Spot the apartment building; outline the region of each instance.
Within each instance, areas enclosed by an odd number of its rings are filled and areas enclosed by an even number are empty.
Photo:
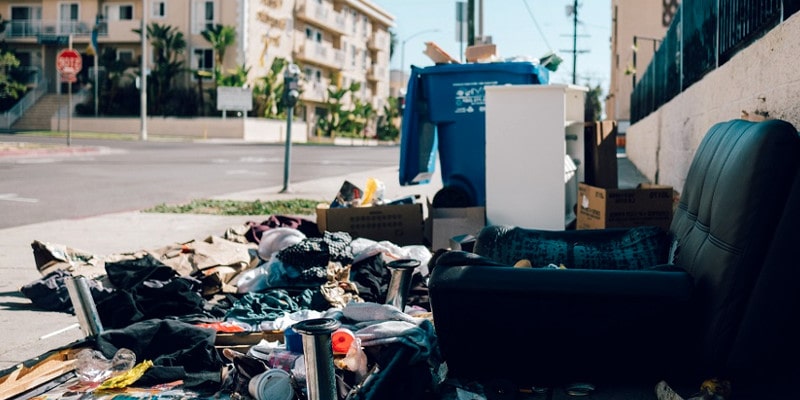
[[[83,56],[84,69],[81,82],[90,80],[88,72],[94,62],[92,47],[92,31],[97,30],[96,40],[100,51],[107,47],[116,48],[117,58],[137,63],[142,51],[140,36],[132,30],[140,29],[143,18],[146,22],[172,26],[184,34],[187,44],[184,56],[187,68],[213,70],[215,62],[211,45],[200,34],[208,27],[218,24],[235,27],[237,35],[234,45],[226,51],[222,69],[229,70],[241,65],[250,68],[248,78],[251,83],[266,75],[275,57],[281,57],[297,63],[303,73],[301,98],[305,108],[304,119],[310,121],[325,112],[328,85],[348,86],[354,81],[362,85],[356,97],[380,110],[389,95],[389,64],[391,40],[389,30],[394,24],[393,16],[368,0],[145,0],[0,0],[0,13],[8,23],[2,37],[8,46],[16,51],[23,65],[38,71],[39,77],[47,79],[49,92],[60,92],[55,64],[57,53],[71,43]],[[196,77],[186,72],[179,83],[194,86]],[[148,61],[152,61],[152,54],[148,54]]]
[[[678,0],[612,0],[611,67],[609,92],[605,104],[607,118],[618,121],[618,131],[625,134],[630,123],[631,94],[637,78],[643,74],[669,27],[680,3]]]

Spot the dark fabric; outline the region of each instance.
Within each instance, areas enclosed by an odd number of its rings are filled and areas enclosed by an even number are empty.
[[[247,323],[256,328],[261,322],[272,321],[284,315],[284,313],[290,313],[300,310],[299,304],[290,296],[286,290],[278,289],[262,293],[247,293],[228,310],[225,316],[225,320],[232,319]]]
[[[281,227],[285,227],[297,229],[308,237],[320,237],[321,234],[316,223],[302,218],[282,215],[274,215],[259,223],[250,220],[246,224],[249,228],[245,235],[246,239],[250,242],[255,243],[259,243],[264,232],[271,229]]]
[[[27,284],[20,288],[20,292],[26,297],[36,306],[49,311],[58,311],[72,313],[74,312],[68,290],[65,284],[65,279],[72,276],[69,272],[61,269],[56,269],[40,279]],[[96,303],[108,297],[115,291],[110,288],[105,288],[99,281],[92,279],[87,279],[87,283],[94,301]]]
[[[434,399],[432,388],[433,379],[427,362],[409,362],[413,351],[403,344],[396,343],[389,345],[366,349],[370,360],[376,363],[380,369],[361,389],[352,399],[367,400],[395,400],[418,399]]]
[[[351,264],[353,260],[353,256],[351,246],[352,238],[347,232],[325,232],[322,238],[308,238],[296,244],[281,250],[275,256],[285,264],[290,265],[301,270],[317,267],[326,268],[330,261],[339,262],[343,264]]]
[[[667,262],[671,244],[670,235],[657,227],[649,226],[588,231],[550,231],[527,229],[508,226],[487,226],[480,231],[475,247],[475,253],[504,264],[512,265],[523,259],[529,260],[534,267],[543,267],[550,264],[563,265],[567,268],[592,269],[641,269]]]
[[[698,363],[707,367],[711,373],[720,373],[741,321],[744,309],[762,267],[766,253],[773,238],[800,161],[800,139],[795,128],[787,122],[775,120],[758,123],[735,120],[714,125],[703,139],[692,162],[671,227],[677,241],[675,264],[684,269],[693,277],[698,290],[699,332],[703,333],[698,356]]]
[[[37,307],[50,311],[60,311],[73,313],[73,309],[67,288],[64,284],[64,279],[71,276],[70,272],[58,269],[41,278],[27,284],[20,288],[20,292],[32,302]]]
[[[164,265],[150,255],[141,258],[105,264],[109,280],[116,286],[117,290],[100,301],[96,301],[98,313],[105,328],[122,328],[136,322],[145,320],[189,316],[221,317],[223,313],[213,307],[201,296],[201,282],[191,277],[181,277],[171,268]]]
[[[182,322],[171,320],[148,320],[132,324],[124,329],[106,330],[96,337],[96,347],[109,359],[121,348],[131,349],[136,355],[137,361],[150,360],[155,364],[145,373],[144,382],[152,383],[154,382],[163,383],[171,381],[180,376],[188,388],[211,391],[217,390],[221,382],[221,371],[224,363],[214,346],[216,332],[212,329],[196,327]]]
[[[109,281],[118,289],[130,289],[137,286],[146,280],[150,280],[167,281],[180,275],[177,272],[156,259],[148,253],[140,258],[129,259],[113,262],[106,263],[105,267]]]
[[[358,289],[360,297],[366,302],[384,303],[387,290],[391,277],[391,273],[386,266],[381,253],[359,261],[352,266],[351,278]]]

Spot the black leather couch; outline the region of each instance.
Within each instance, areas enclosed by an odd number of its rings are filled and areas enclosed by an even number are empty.
[[[512,227],[487,226],[479,234],[474,254],[447,253],[437,258],[429,282],[432,311],[442,352],[453,377],[480,381],[505,380],[519,387],[560,385],[583,380],[598,384],[646,383],[649,388],[660,380],[687,382],[695,388],[706,378],[719,377],[731,380],[737,398],[789,398],[797,396],[800,321],[800,233],[800,136],[791,124],[776,120],[757,123],[737,119],[712,126],[695,153],[669,232],[672,250],[651,266],[627,266],[617,261],[612,269],[571,265],[566,269],[535,268],[548,262],[529,240],[563,241],[573,258],[582,243],[611,242],[628,230],[542,232]],[[509,267],[519,259],[533,260],[534,269]]]

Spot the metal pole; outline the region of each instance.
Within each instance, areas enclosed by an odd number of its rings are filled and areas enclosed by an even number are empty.
[[[68,124],[67,142],[67,146],[71,145],[72,122],[71,120],[72,98],[72,77],[70,77],[68,83],[68,97],[67,118]],[[73,40],[71,32],[69,38],[69,49],[72,50],[73,48]]]
[[[289,188],[289,181],[291,158],[291,129],[293,114],[293,106],[289,106],[287,112],[287,128],[285,146],[284,168],[283,183],[283,187],[280,193],[288,193],[290,189]]]
[[[141,40],[141,61],[140,98],[141,108],[140,112],[141,116],[141,121],[140,138],[143,142],[147,140],[147,76],[146,70],[147,66],[147,58],[146,54],[147,48],[147,1],[142,1]]]
[[[309,400],[336,400],[336,377],[333,362],[333,356],[331,334],[342,325],[339,321],[329,318],[303,320],[292,326],[292,329],[301,334],[306,367],[306,383]]]
[[[64,282],[68,292],[74,311],[84,335],[88,337],[95,336],[103,332],[103,326],[96,308],[87,279],[83,276],[67,277]]]
[[[98,57],[99,59],[99,49],[95,49],[94,62],[94,103],[95,117],[98,117],[99,113],[99,90],[98,86],[99,82],[99,76],[98,72],[99,64]]]
[[[415,268],[419,267],[420,261],[413,259],[401,259],[390,262],[387,267],[391,272],[391,277],[389,285],[387,289],[387,296],[384,304],[391,305],[404,312],[408,294],[411,284],[411,277]]]
[[[637,43],[637,36],[633,35],[633,50],[632,61],[633,65],[632,80],[632,88],[634,88],[635,90],[636,84],[636,76],[637,70],[636,72],[637,64],[637,54],[638,50]]]

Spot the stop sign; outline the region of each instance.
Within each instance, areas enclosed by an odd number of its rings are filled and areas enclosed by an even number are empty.
[[[72,49],[65,49],[58,54],[57,59],[56,66],[58,71],[65,74],[75,74],[81,71],[82,67],[82,59],[80,54],[76,50]]]

